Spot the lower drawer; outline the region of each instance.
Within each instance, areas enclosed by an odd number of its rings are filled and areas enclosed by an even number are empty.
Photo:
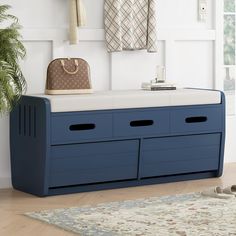
[[[145,139],[143,145],[143,149],[141,167],[141,172],[140,174],[142,178],[160,176],[178,174],[190,173],[207,171],[216,170],[218,169],[220,153],[220,148],[221,134],[207,134],[205,135],[201,135],[183,136],[163,138]]]
[[[52,159],[50,168],[49,187],[56,187],[60,186],[84,184],[103,182],[131,179],[137,178],[139,140],[131,140],[127,141],[121,141],[107,142],[93,143],[57,146],[52,146],[51,155]]]

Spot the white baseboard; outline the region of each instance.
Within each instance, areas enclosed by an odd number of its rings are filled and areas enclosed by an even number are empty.
[[[9,177],[0,177],[0,189],[11,188],[12,186],[11,182],[11,178]]]

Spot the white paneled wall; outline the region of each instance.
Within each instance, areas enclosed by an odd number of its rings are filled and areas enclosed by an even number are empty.
[[[177,28],[180,29],[212,29],[214,18],[213,20],[214,2],[219,0],[207,0],[208,8],[208,15],[206,23],[200,23],[197,21],[198,15],[197,9],[198,7],[198,0],[157,0],[158,14],[158,21],[159,27],[169,29]],[[161,9],[165,9],[164,11]]]
[[[67,27],[68,13],[66,10],[67,0],[35,0],[31,1],[27,0],[1,0],[0,3],[5,4],[11,5],[13,8],[11,12],[17,16],[20,20],[20,23],[26,28],[56,28]]]
[[[174,80],[181,86],[185,87],[208,88],[213,88],[213,79],[208,78],[213,78],[214,66],[213,56],[214,54],[214,45],[212,41],[178,41],[175,46],[175,57],[178,58],[175,62],[173,66],[175,71]]]
[[[22,70],[24,74],[27,79],[27,93],[43,93],[45,88],[45,72],[47,68],[48,63],[51,61],[52,55],[52,43],[48,41],[38,41],[40,42],[32,41],[25,41],[25,46],[27,51],[27,55],[25,59],[21,64]]]
[[[69,46],[67,39],[68,15],[68,0],[36,0],[32,1],[26,0],[0,0],[0,4],[8,4],[13,6],[12,13],[18,16],[23,27],[22,33],[24,42],[27,49],[27,57],[21,65],[28,83],[28,93],[42,93],[44,89],[46,76],[46,69],[48,64],[53,58],[60,57],[83,57],[88,61],[91,67],[91,73],[94,90],[123,89],[139,88],[142,81],[148,81],[154,78],[156,64],[165,65],[167,69],[167,79],[181,86],[193,87],[212,88],[214,83],[215,60],[214,59],[216,34],[214,28],[214,20],[215,2],[220,0],[207,0],[208,4],[208,14],[206,23],[197,22],[197,0],[157,0],[158,32],[158,53],[150,54],[144,51],[126,52],[110,54],[106,53],[106,46],[104,41],[103,18],[103,0],[84,0],[87,11],[88,19],[88,25],[84,28],[79,30],[79,35],[80,43],[75,46]],[[10,180],[9,134],[8,117],[2,117],[0,121],[0,187],[4,187],[9,186]]]
[[[64,56],[69,57],[79,57],[83,58],[88,61],[89,64],[91,68],[91,79],[94,90],[108,90],[110,87],[110,55],[106,52],[106,48],[104,42],[102,41],[97,42],[97,41],[88,42],[84,41],[85,42],[81,42],[77,47],[77,45],[71,46],[67,44],[64,48]]]
[[[159,64],[160,65],[164,65],[164,42],[159,40],[158,47],[158,53],[148,53],[144,51],[125,52],[121,53],[116,53],[112,55],[112,89],[139,89],[142,81],[148,81],[153,78],[155,78],[156,69],[155,65]]]
[[[0,188],[5,188],[10,186],[10,156],[9,137],[9,118],[8,116],[6,117],[1,117],[0,120],[0,132],[1,130],[0,137]]]

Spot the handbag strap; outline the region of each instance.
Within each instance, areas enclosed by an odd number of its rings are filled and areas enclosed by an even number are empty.
[[[74,61],[76,69],[74,69],[76,70],[72,72],[67,70],[65,67],[65,63],[64,60],[60,60],[63,70],[67,73],[71,75],[73,75],[77,73],[79,69],[79,64],[78,60],[75,59]]]

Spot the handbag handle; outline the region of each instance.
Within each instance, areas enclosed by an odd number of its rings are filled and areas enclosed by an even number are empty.
[[[71,72],[69,71],[65,68],[65,64],[64,60],[60,60],[61,62],[62,67],[65,72],[71,75],[73,75],[77,73],[79,69],[79,64],[78,60],[74,60],[76,68],[75,71]]]

